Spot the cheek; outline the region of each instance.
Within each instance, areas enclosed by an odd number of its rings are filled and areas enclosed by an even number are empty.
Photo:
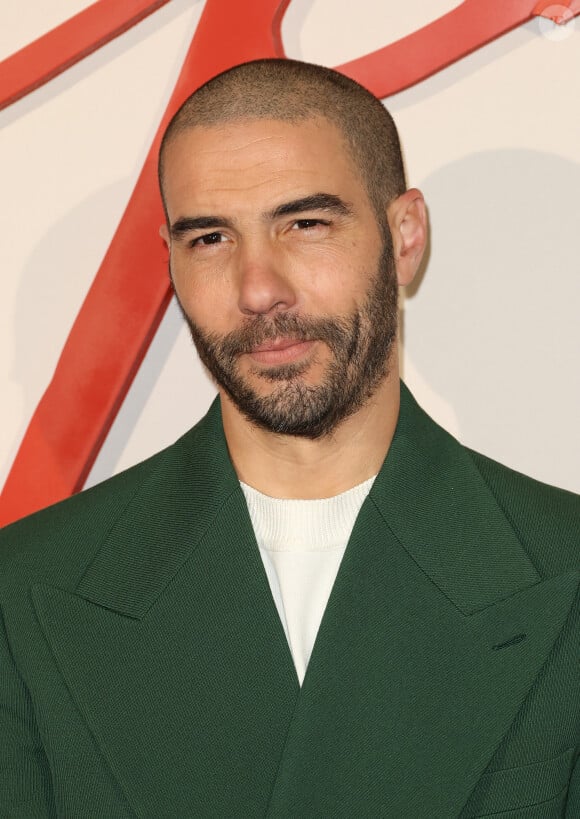
[[[217,271],[201,270],[197,269],[193,271],[185,265],[172,263],[172,280],[177,299],[186,313],[194,322],[202,327],[219,331],[222,327],[226,330],[231,322],[231,316],[233,312],[233,289],[224,276]]]
[[[304,268],[309,272],[304,281],[304,295],[309,295],[324,312],[349,313],[360,304],[367,292],[370,281],[376,273],[378,262],[376,251],[371,252],[355,241],[340,247],[333,246],[318,252],[309,259],[310,263]]]

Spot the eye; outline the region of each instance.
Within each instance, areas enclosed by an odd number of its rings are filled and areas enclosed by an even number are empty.
[[[293,225],[293,229],[300,230],[306,230],[313,229],[319,227],[327,226],[329,223],[325,221],[318,219],[312,218],[310,219],[301,219],[296,221]]]
[[[226,240],[223,234],[219,232],[213,232],[197,237],[190,242],[190,247],[194,247],[202,245],[207,246],[221,243]]]

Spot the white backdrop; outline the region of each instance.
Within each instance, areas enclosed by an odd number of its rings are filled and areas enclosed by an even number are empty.
[[[403,375],[423,406],[466,444],[542,480],[580,492],[580,372],[580,257],[580,17],[562,29],[540,19],[528,23],[426,81],[385,101],[401,131],[410,183],[425,191],[431,217],[431,248],[421,279],[406,296],[403,313]],[[0,485],[4,481],[32,413],[49,380],[67,334],[121,216],[143,162],[203,8],[203,2],[174,0],[141,24],[0,115],[0,464]],[[171,442],[203,414],[214,392],[199,364],[174,306],[169,310],[91,474],[90,485],[126,467]],[[282,24],[287,55],[335,66],[409,33],[460,3],[449,0],[409,0],[404,4],[390,0],[293,0]],[[0,59],[89,4],[78,0],[32,1],[24,14],[21,0],[2,0],[0,11]]]

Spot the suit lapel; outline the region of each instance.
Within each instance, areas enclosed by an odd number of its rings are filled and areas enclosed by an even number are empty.
[[[165,456],[112,530],[74,593],[38,585],[33,592],[37,613],[58,664],[76,702],[135,812],[140,816],[162,816],[171,805],[172,815],[263,815],[299,690],[297,679],[254,538],[243,496],[228,457],[216,406],[208,418]]]
[[[326,815],[339,816],[367,815],[428,817],[457,815],[509,727],[560,632],[578,589],[578,573],[541,581],[496,502],[463,448],[424,415],[403,388],[401,418],[389,454],[357,521],[323,619],[289,735],[270,809],[270,816]]]

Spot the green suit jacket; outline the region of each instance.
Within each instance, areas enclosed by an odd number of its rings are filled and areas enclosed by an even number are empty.
[[[3,530],[0,540],[0,817],[46,817],[243,817],[381,817],[429,819],[499,815],[507,817],[580,817],[579,564],[580,501],[576,496],[543,486],[463,448],[420,410],[403,386],[401,415],[389,453],[357,520],[326,610],[301,690],[259,554],[243,496],[227,452],[217,402],[206,418],[169,449],[103,484]]]

